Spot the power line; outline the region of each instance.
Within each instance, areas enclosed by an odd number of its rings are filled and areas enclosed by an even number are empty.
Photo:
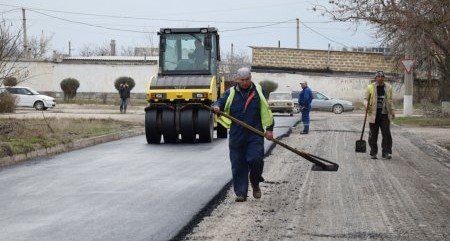
[[[248,11],[248,9],[254,10],[263,8],[286,7],[286,5],[295,5],[302,4],[297,1],[294,2],[282,3],[267,5],[262,5],[258,4],[256,7],[253,3],[251,6],[247,7],[239,6],[239,8],[223,9],[223,8],[220,10],[214,10],[198,11],[192,12],[194,11],[189,12],[185,12],[173,13],[176,14],[190,14],[192,13],[197,14],[202,12],[213,13],[225,12],[240,11]],[[257,22],[252,22],[255,23]]]
[[[323,37],[332,42],[336,43],[345,47],[346,47],[348,46],[344,44],[336,41],[332,39],[317,31],[305,24],[304,22],[300,21],[300,23],[311,31]]]
[[[230,32],[243,30],[250,29],[262,28],[272,26],[281,24],[291,22],[296,20],[294,19],[290,19],[292,20],[289,20],[278,22],[273,23],[269,24],[256,26],[252,26],[240,28],[235,29],[223,30],[220,32]]]
[[[268,27],[282,24],[297,21],[294,19],[277,22],[266,22],[246,21],[211,21],[199,20],[177,19],[165,19],[153,18],[139,17],[127,16],[113,15],[97,14],[77,12],[65,11],[54,10],[39,8],[33,8],[23,7],[15,5],[3,4],[0,3],[0,6],[16,7],[14,8],[0,13],[1,14],[11,12],[23,8],[32,12],[52,18],[72,23],[93,27],[116,31],[129,32],[150,34],[154,34],[156,32],[149,31],[135,30],[104,26],[105,25],[93,24],[89,23],[80,21],[72,20],[42,12],[41,11],[69,14],[77,15],[90,16],[110,18],[123,19],[146,20],[160,21],[195,22],[221,23],[240,24],[248,23],[252,23],[265,24],[263,25],[251,26],[233,29],[222,30],[221,32],[234,32],[243,30],[252,29],[264,28]],[[306,23],[316,24],[317,23],[330,23],[334,21],[314,22],[306,22],[300,21],[301,24],[311,31],[317,34],[330,41],[346,47],[347,45],[334,40],[330,38],[310,27]],[[147,27],[145,26],[138,26],[141,27]]]
[[[109,27],[104,26],[100,25],[92,24],[84,22],[76,21],[63,18],[51,15],[37,11],[29,9],[27,10],[36,13],[53,18],[64,21],[68,22],[75,23],[88,26],[94,27],[111,30],[127,32],[142,33],[156,33],[154,32],[146,31],[142,31],[126,29]]]
[[[142,31],[126,29],[109,27],[101,25],[87,23],[85,22],[71,20],[40,12],[35,10],[30,10],[29,8],[29,11],[60,20],[68,22],[80,24],[88,26],[106,29],[111,30],[129,32],[141,33],[145,33],[150,34],[150,33],[154,33],[156,32],[146,31]],[[234,29],[224,30],[220,32],[229,32],[250,29],[262,28],[281,24],[291,22],[296,20],[290,20],[282,21],[264,25],[252,26]]]
[[[205,23],[218,23],[241,24],[271,24],[276,22],[260,21],[225,21],[203,20],[180,19],[155,18],[139,17],[134,16],[118,15],[98,14],[78,12],[66,11],[38,8],[22,7],[22,6],[6,4],[0,4],[0,6],[5,6],[23,8],[29,10],[50,12],[61,13],[79,15],[100,17],[126,19],[142,20],[163,21],[182,22]],[[325,21],[323,22],[307,22],[310,23],[327,23],[330,21]]]
[[[156,32],[146,31],[142,31],[134,30],[119,28],[109,27],[102,25],[88,23],[79,21],[71,20],[64,18],[52,15],[38,11],[32,9],[28,9],[29,11],[49,17],[68,22],[73,23],[94,27],[111,30],[128,32],[141,33],[154,33]],[[250,29],[262,28],[281,24],[291,22],[296,20],[289,20],[278,22],[272,22],[269,24],[254,26],[245,27],[241,28],[225,30],[221,31],[222,32],[229,32]]]
[[[15,8],[1,12],[0,13],[1,14],[3,14],[14,11],[21,9],[19,8]]]

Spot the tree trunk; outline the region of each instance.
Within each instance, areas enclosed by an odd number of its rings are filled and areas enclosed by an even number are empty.
[[[446,57],[445,64],[441,70],[440,92],[440,97],[441,101],[450,101],[450,59]]]

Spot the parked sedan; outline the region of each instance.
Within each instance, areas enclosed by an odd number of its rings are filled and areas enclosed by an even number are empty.
[[[17,100],[17,106],[24,107],[33,107],[37,110],[46,110],[56,106],[56,104],[53,97],[48,96],[39,94],[38,92],[28,87],[15,86],[13,87],[4,87],[0,88],[0,92],[7,91],[16,96]]]
[[[338,99],[331,98],[327,96],[326,95],[316,91],[313,91],[313,98],[311,106],[312,111],[313,110],[322,110],[331,111],[335,113],[336,114],[340,114],[345,111],[350,111],[354,110],[354,107],[352,102],[350,101]],[[298,105],[298,98],[300,91],[293,91],[292,94],[293,101]]]
[[[289,113],[291,117],[292,116],[294,112],[294,103],[289,92],[273,92],[269,94],[268,102],[270,110],[273,112]]]

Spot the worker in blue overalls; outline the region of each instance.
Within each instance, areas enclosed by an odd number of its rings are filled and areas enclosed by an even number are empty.
[[[313,98],[312,91],[308,86],[307,82],[306,81],[302,81],[301,83],[300,81],[301,88],[303,89],[300,93],[298,98],[298,102],[300,107],[300,111],[302,112],[301,117],[302,117],[302,121],[304,128],[302,132],[299,133],[302,134],[307,134],[309,133],[310,121],[310,113],[312,100]]]
[[[249,179],[253,190],[253,197],[257,199],[261,198],[262,193],[259,185],[264,180],[262,176],[264,163],[263,164],[264,150],[264,138],[232,122],[227,118],[223,116],[219,116],[218,121],[225,127],[230,129],[229,136],[229,146],[234,190],[237,202],[243,202],[247,200],[247,196]],[[236,85],[232,87],[225,92],[224,96],[215,102],[212,108],[215,113],[220,110],[240,120],[265,133],[265,137],[271,141],[273,138],[273,130],[274,122],[272,113],[264,96],[260,85],[256,84],[251,81],[251,72],[249,68],[240,68],[237,73]]]

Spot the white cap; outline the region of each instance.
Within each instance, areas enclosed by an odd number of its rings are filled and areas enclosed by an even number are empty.
[[[237,73],[237,77],[240,78],[244,78],[251,77],[251,72],[250,68],[246,67],[245,67],[238,69]]]
[[[307,84],[307,81],[306,80],[302,80],[301,82],[300,80],[300,84]]]

